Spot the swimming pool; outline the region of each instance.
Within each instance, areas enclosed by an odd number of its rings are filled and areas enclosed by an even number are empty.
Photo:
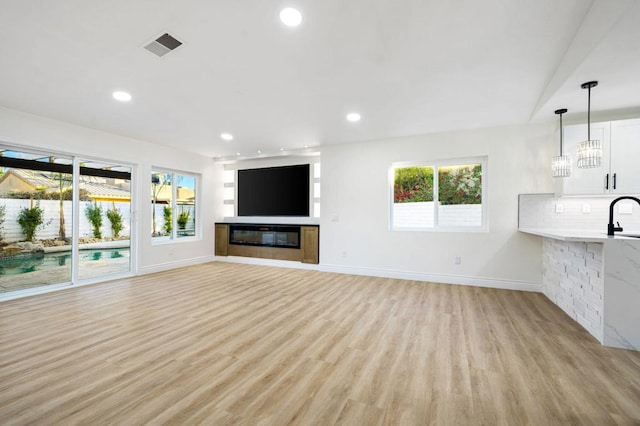
[[[71,263],[72,251],[63,251],[65,252],[37,253],[0,258],[0,274],[5,276],[18,275],[39,271],[43,271],[66,266],[71,267]],[[79,260],[81,264],[86,262],[107,261],[111,259],[128,258],[130,254],[130,249],[127,247],[123,248],[103,249],[84,249],[79,251]]]

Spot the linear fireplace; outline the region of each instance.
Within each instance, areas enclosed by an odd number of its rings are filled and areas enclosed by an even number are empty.
[[[263,225],[235,224],[229,225],[229,244],[237,245],[261,246],[300,249],[300,226]]]
[[[215,256],[234,256],[293,261],[315,264],[319,264],[319,226],[310,224],[299,225],[287,224],[265,224],[233,223],[215,223]]]

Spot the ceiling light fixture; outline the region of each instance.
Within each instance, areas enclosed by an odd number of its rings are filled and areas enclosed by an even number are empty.
[[[592,81],[581,84],[582,89],[588,89],[588,124],[587,122],[588,137],[586,141],[579,142],[577,146],[578,151],[577,154],[577,164],[578,168],[589,168],[600,167],[602,158],[602,142],[599,140],[592,140],[590,133],[590,98],[591,88],[596,87],[599,83],[596,81]]]
[[[129,93],[125,91],[114,91],[112,95],[114,99],[115,99],[122,102],[128,102],[132,100],[132,95]]]
[[[289,7],[281,10],[279,17],[282,23],[287,26],[292,27],[296,27],[300,25],[302,21],[302,15],[300,11],[294,8]]]
[[[220,136],[220,138],[226,141],[230,141],[233,140],[233,135],[229,133],[221,133]]]
[[[569,156],[563,154],[563,137],[562,114],[567,113],[567,109],[559,109],[554,112],[560,117],[560,155],[552,157],[552,175],[554,178],[561,177],[569,177],[571,173],[571,160]]]
[[[361,120],[361,115],[358,113],[352,112],[354,113],[351,113],[347,114],[346,119],[350,122],[357,122]]]

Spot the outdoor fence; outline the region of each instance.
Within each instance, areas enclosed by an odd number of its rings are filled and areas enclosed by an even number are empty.
[[[178,208],[177,212],[172,212],[172,215],[178,215],[184,211],[189,211],[189,219],[186,225],[186,230],[192,232],[195,230],[195,205],[184,204],[186,205],[178,205]],[[154,208],[155,210],[156,232],[163,234],[165,233],[165,229],[164,208],[167,206],[163,204],[156,204]],[[153,229],[149,230],[153,234]]]
[[[35,240],[58,239],[60,227],[60,205],[58,200],[36,200],[32,201],[28,199],[0,199],[0,205],[5,205],[5,219],[1,233],[3,242],[9,243],[22,241],[26,239],[17,220],[21,209],[31,207],[31,202],[44,210],[44,225],[36,231]],[[122,216],[123,228],[120,232],[120,236],[130,236],[130,203],[116,202],[97,202],[102,209],[102,222],[101,231],[103,238],[113,237],[110,223],[106,215],[107,210],[113,209],[114,204]],[[94,201],[80,201],[79,238],[93,237],[93,229],[85,214],[85,210],[88,205],[93,205]],[[63,201],[63,208],[65,223],[66,235],[69,239],[72,234],[72,201]]]
[[[413,203],[393,203],[393,223],[395,227],[412,228],[426,228],[434,226],[434,202],[417,202]],[[467,226],[481,226],[482,222],[482,204],[460,204],[458,205],[439,205],[438,208],[440,226],[462,227]]]

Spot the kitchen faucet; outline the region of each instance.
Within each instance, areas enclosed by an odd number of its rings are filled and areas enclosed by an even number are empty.
[[[623,231],[623,229],[617,221],[617,226],[614,226],[613,219],[614,211],[614,207],[617,202],[621,200],[628,199],[636,201],[640,206],[640,199],[635,197],[629,196],[622,196],[613,200],[610,205],[608,229],[607,235],[612,236],[614,235],[616,231]]]

